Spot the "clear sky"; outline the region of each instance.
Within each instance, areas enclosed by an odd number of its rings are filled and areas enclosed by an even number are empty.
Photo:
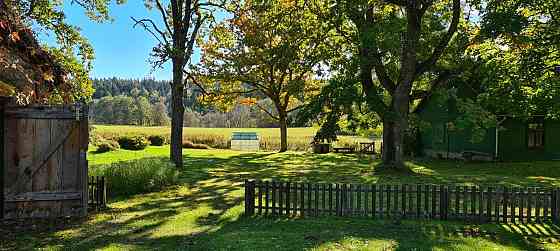
[[[153,37],[140,27],[133,28],[133,22],[130,17],[140,18],[149,17],[161,24],[162,21],[156,9],[149,11],[144,6],[143,1],[138,0],[134,0],[122,5],[111,4],[110,13],[114,20],[113,22],[97,23],[90,20],[84,15],[84,10],[75,4],[72,6],[68,0],[65,9],[68,22],[81,28],[81,32],[91,43],[95,51],[95,60],[93,64],[92,78],[116,77],[123,78],[144,78],[149,77],[161,80],[168,80],[172,78],[171,71],[171,66],[168,62],[164,69],[157,70],[152,73],[151,65],[147,61],[152,48],[156,45],[156,41]],[[193,61],[196,62],[199,56],[197,51],[193,57]],[[45,41],[52,41],[52,38],[41,38]]]

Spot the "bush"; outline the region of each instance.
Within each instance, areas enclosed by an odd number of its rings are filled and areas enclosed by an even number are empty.
[[[209,149],[210,147],[204,144],[197,144],[187,140],[185,142],[184,140],[182,146],[183,148],[198,149]]]
[[[145,159],[114,163],[109,165],[104,165],[94,166],[90,168],[90,176],[105,176],[108,183],[108,193],[112,195],[130,195],[161,190],[163,188],[177,183],[179,172],[172,163],[163,158],[149,158]]]
[[[150,141],[150,145],[155,146],[162,146],[164,145],[166,141],[165,137],[164,137],[160,135],[151,135],[153,136],[149,136],[148,139]]]
[[[96,146],[97,146],[103,143],[107,143],[104,141],[107,141],[104,137],[96,133],[95,130],[91,129],[89,135],[89,145]]]
[[[122,149],[133,150],[142,150],[146,148],[148,144],[148,143],[147,139],[143,136],[131,136],[133,137],[127,136],[123,136],[118,139],[119,144]]]
[[[116,142],[108,140],[103,141],[105,142],[99,143],[98,142],[97,148],[95,152],[98,153],[103,153],[116,150],[119,148],[119,144]]]

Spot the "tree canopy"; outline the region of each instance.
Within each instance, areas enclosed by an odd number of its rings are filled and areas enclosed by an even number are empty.
[[[290,113],[299,109],[313,93],[317,92],[321,83],[322,69],[332,54],[334,43],[331,29],[312,13],[308,1],[245,1],[236,9],[233,17],[216,25],[202,43],[202,58],[197,73],[190,76],[190,80],[199,85],[205,95],[206,101],[217,102],[225,106],[240,102],[244,104],[257,106],[280,124],[282,138],[281,151],[286,151],[287,118]],[[260,102],[262,98],[270,99],[274,109],[262,106]]]
[[[22,95],[35,96],[35,102],[69,102],[81,100],[86,101],[90,98],[93,92],[89,78],[89,73],[92,67],[91,63],[94,57],[93,49],[87,40],[79,33],[79,27],[70,24],[66,21],[63,7],[64,1],[39,0],[2,0],[0,4],[5,14],[0,22],[1,28],[9,31],[11,41],[17,47],[30,47],[35,35],[42,32],[54,35],[56,46],[46,48],[47,53],[41,57],[37,57],[40,53],[37,44],[34,49],[30,49],[31,55],[23,55],[23,57],[31,59],[30,64],[41,65],[48,61],[54,61],[61,70],[54,70],[41,69],[40,77],[31,77],[34,87],[23,90]],[[101,22],[110,20],[108,5],[112,1],[80,0],[71,3],[80,5],[91,20]],[[14,48],[7,44],[3,48]],[[115,0],[119,3],[123,3],[123,0]],[[30,31],[31,27],[35,28],[34,32]],[[42,94],[36,92],[41,89]]]

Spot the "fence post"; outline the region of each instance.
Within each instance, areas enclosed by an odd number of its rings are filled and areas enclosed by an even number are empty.
[[[254,181],[250,181],[246,179],[245,182],[245,215],[248,216],[252,216],[254,213],[255,202],[254,197],[255,189],[254,185]]]
[[[553,189],[552,192],[551,208],[552,220],[554,223],[558,223],[559,221],[559,210],[558,205],[559,189]]]
[[[96,176],[95,188],[96,198],[96,206],[98,210],[100,207],[101,195],[100,188],[101,180],[99,176]]]
[[[440,185],[439,188],[440,195],[439,202],[439,215],[441,220],[446,220],[447,218],[446,207],[447,209],[446,194],[446,188],[444,185]]]
[[[100,207],[104,208],[106,207],[107,201],[107,184],[104,176],[102,176],[102,206]]]

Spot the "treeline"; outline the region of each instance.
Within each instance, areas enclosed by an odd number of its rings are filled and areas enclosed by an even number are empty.
[[[91,112],[95,123],[108,124],[133,125],[152,126],[164,126],[169,125],[170,121],[167,108],[164,101],[166,99],[159,97],[159,101],[151,102],[149,98],[145,96],[136,96],[134,97],[122,95],[117,96],[107,96],[95,101]]]
[[[95,88],[94,99],[90,112],[94,123],[103,124],[135,125],[150,126],[167,126],[170,122],[170,88],[169,81],[163,81],[151,79],[131,79],[105,78],[103,79],[93,79],[93,87]],[[237,105],[231,111],[225,112],[219,111],[212,107],[204,106],[198,102],[198,93],[194,87],[188,87],[185,96],[184,105],[185,103],[184,127],[202,127],[225,128],[277,127],[279,125],[263,111],[253,106]],[[259,102],[261,107],[268,107],[273,105],[265,99]]]
[[[264,112],[249,106],[243,105],[238,105],[228,112],[222,112],[212,111],[204,113],[199,112],[188,109],[185,111],[184,118],[184,125],[187,127],[196,127],[219,128],[267,128],[278,127],[278,123],[273,120]]]
[[[170,86],[169,81],[161,81],[153,79],[121,79],[113,77],[111,78],[93,79],[93,86],[95,89],[93,96],[94,99],[99,99],[108,96],[117,96],[121,95],[130,96],[139,96],[137,95],[148,96],[155,95],[164,97],[168,97],[170,94]]]

